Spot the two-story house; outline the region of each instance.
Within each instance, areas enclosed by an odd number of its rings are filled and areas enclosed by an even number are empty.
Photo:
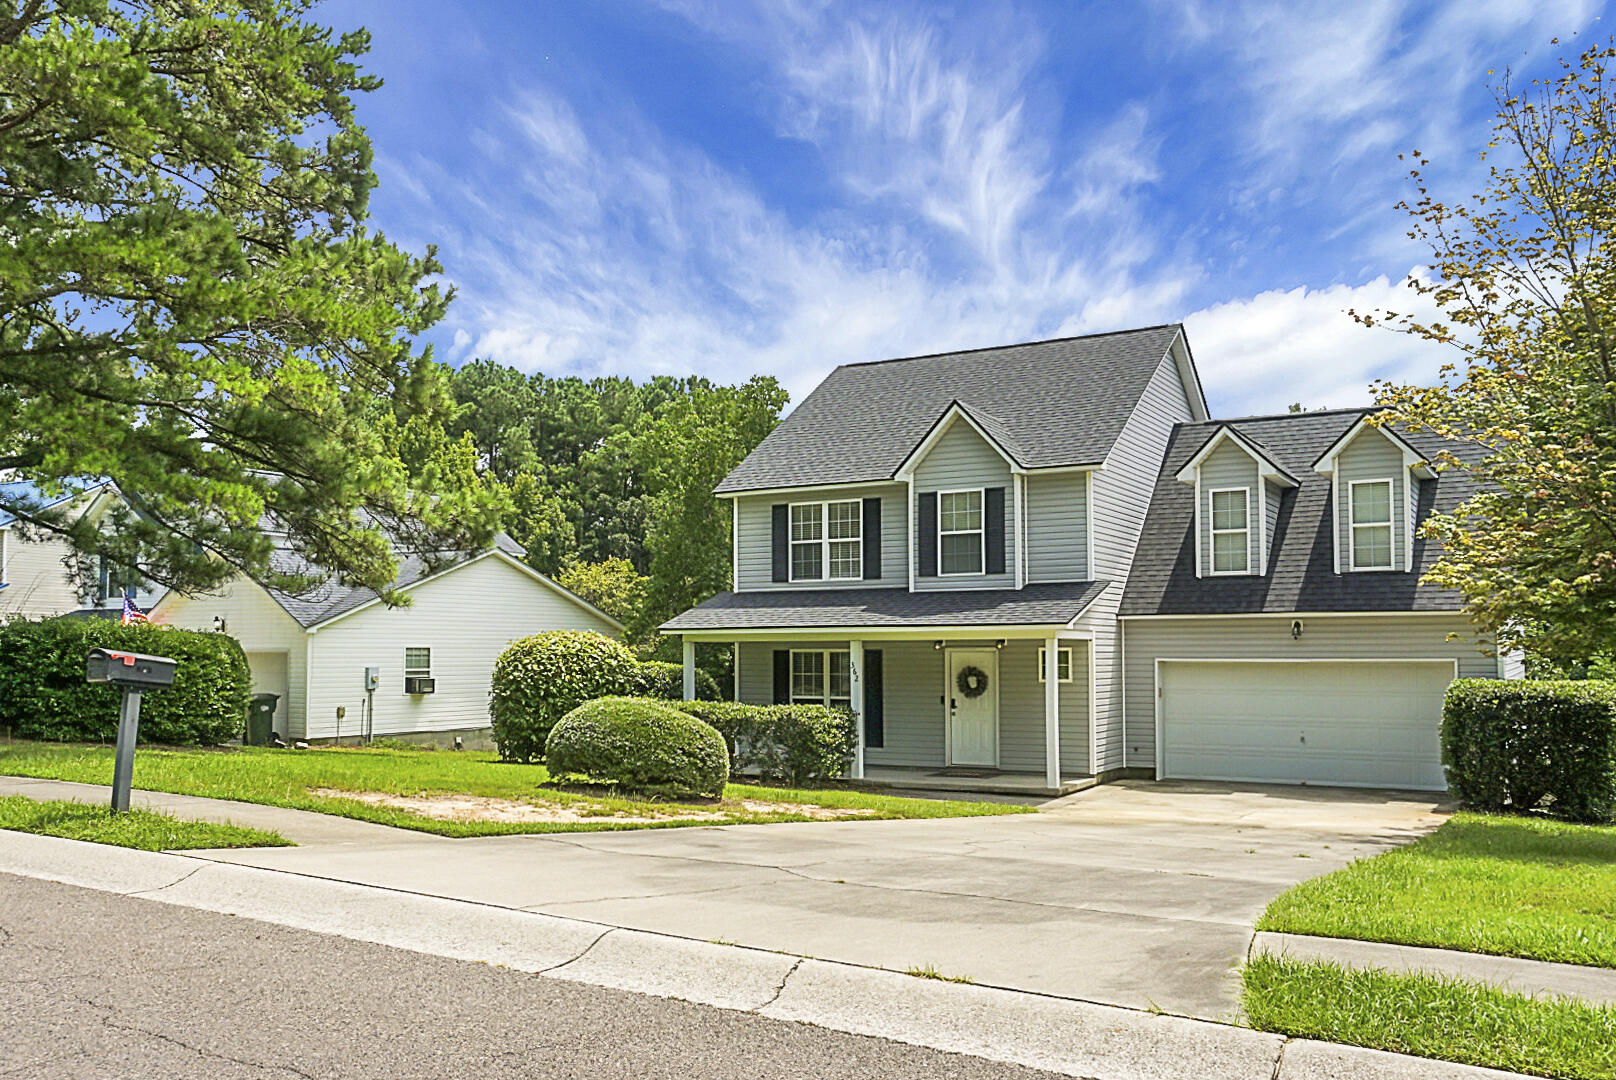
[[[842,704],[858,713],[861,736],[852,775],[910,785],[973,778],[1054,792],[1121,775],[1443,789],[1438,732],[1443,691],[1455,676],[1513,674],[1464,617],[1457,594],[1417,583],[1439,552],[1415,533],[1420,518],[1471,493],[1464,476],[1431,467],[1439,441],[1367,424],[1368,408],[1219,421],[1211,419],[1182,326],[1170,326],[837,367],[716,489],[734,507],[734,586],[661,627],[684,637],[688,688],[696,641],[734,643],[738,701]]]

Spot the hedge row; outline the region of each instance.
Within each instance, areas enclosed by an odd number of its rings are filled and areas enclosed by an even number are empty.
[[[553,778],[610,784],[642,794],[675,798],[721,798],[728,776],[730,764],[723,739],[712,727],[656,699],[607,696],[584,704],[569,712],[548,734],[545,750],[546,766]]]
[[[1503,680],[1465,679],[1449,685],[1443,715],[1443,753],[1451,792],[1466,806],[1482,810],[1523,812],[1538,809],[1574,821],[1597,822],[1616,820],[1616,683],[1595,681]]]
[[[491,680],[489,709],[494,740],[504,761],[531,762],[544,758],[546,741],[552,729],[566,715],[587,701],[608,697],[643,697],[677,700],[683,696],[682,665],[660,662],[641,662],[620,642],[591,631],[552,631],[533,635],[511,643],[496,661]],[[704,672],[698,672],[698,695],[711,698],[719,696],[715,681]]]
[[[798,785],[842,776],[858,743],[855,715],[844,709],[829,709],[821,705],[752,705],[732,702],[694,701],[675,703],[674,707],[718,729],[730,751],[732,773],[755,772],[761,779]]]
[[[0,625],[0,726],[18,738],[78,742],[109,742],[115,739],[120,693],[114,685],[85,683],[87,652],[97,647],[168,656],[178,661],[174,685],[143,695],[139,733],[143,742],[171,745],[214,745],[243,735],[251,681],[248,665],[238,641],[225,635],[140,624],[128,625],[100,618],[63,617],[34,621],[15,620]]]

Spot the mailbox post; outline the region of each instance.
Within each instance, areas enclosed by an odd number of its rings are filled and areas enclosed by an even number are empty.
[[[87,682],[92,683],[110,683],[121,688],[122,694],[116,744],[111,806],[114,812],[126,811],[129,806],[133,762],[138,726],[141,699],[143,691],[171,686],[177,664],[172,658],[98,648],[90,651],[87,660]]]

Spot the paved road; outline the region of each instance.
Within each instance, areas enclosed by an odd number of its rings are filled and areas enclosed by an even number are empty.
[[[451,1078],[803,1078],[809,1080],[933,1077],[1033,1080],[1053,1074],[727,1011],[579,985],[32,879],[0,874],[0,1077],[34,1080],[129,1080],[353,1078],[444,1080]]]

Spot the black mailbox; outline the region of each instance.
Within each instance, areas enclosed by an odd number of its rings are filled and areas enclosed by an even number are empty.
[[[90,650],[87,660],[87,681],[91,683],[108,683],[134,689],[158,688],[173,685],[177,661],[172,658],[100,648]]]

